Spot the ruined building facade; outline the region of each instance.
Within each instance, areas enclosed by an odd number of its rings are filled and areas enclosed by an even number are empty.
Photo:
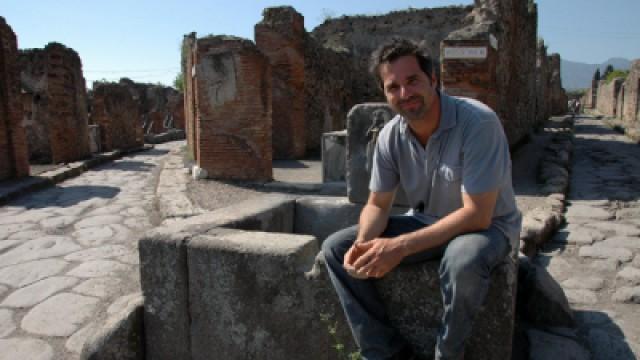
[[[210,178],[241,180],[270,180],[272,176],[272,150],[271,69],[268,58],[249,40],[228,36],[211,36],[198,39],[195,33],[185,36],[183,44],[185,85],[186,130],[190,154],[198,167],[205,170]]]
[[[255,42],[257,47],[269,60],[271,66],[272,106],[272,125],[273,159],[291,159],[302,158],[306,151],[306,134],[304,93],[305,67],[304,41],[305,37],[304,17],[291,7],[266,8],[263,13],[263,19],[255,27]]]
[[[171,129],[185,129],[184,118],[185,114],[184,109],[184,95],[171,87],[153,84],[139,83],[123,78],[119,83],[128,88],[138,105],[139,124],[143,129],[144,134],[157,134],[165,132]]]
[[[31,161],[39,163],[60,163],[76,161],[90,156],[88,129],[87,95],[80,57],[74,50],[57,43],[50,43],[43,49],[29,49],[20,52],[19,61],[22,89],[26,93],[24,101],[25,123]]]
[[[144,142],[142,124],[140,123],[139,108],[139,100],[135,92],[132,92],[127,83],[99,82],[94,82],[93,89],[91,107],[91,123],[99,126],[100,148],[103,151],[124,150],[136,148],[142,146]]]
[[[28,148],[25,131],[22,125],[23,116],[19,77],[17,39],[11,28],[6,22],[4,18],[0,16],[0,180],[25,176],[29,175]]]

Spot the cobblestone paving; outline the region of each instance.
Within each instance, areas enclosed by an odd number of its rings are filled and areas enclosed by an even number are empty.
[[[567,225],[554,236],[550,245],[536,258],[537,262],[545,266],[563,288],[575,312],[578,325],[576,336],[591,350],[593,360],[608,359],[636,359],[640,353],[640,146],[629,141],[626,137],[607,128],[598,120],[587,118],[577,118],[575,126],[575,142],[568,207],[566,213]]]
[[[50,188],[22,197],[0,208],[0,359],[76,359],[87,336],[93,325],[108,312],[113,313],[117,307],[126,305],[126,300],[140,290],[136,239],[141,232],[151,227],[149,218],[154,192],[152,171],[170,149],[180,146],[180,141],[156,146],[153,150],[132,155],[102,166]]]

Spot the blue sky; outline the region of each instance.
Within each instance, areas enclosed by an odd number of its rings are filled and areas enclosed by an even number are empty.
[[[379,14],[407,8],[436,7],[461,4],[472,4],[472,0],[383,1],[379,0],[356,1],[352,0],[297,1],[239,0],[195,0],[187,2],[160,0],[112,0],[106,1],[84,0],[2,0],[0,12],[18,36],[18,47],[23,48],[42,47],[49,42],[56,41],[75,49],[82,58],[85,77],[89,82],[98,79],[116,80],[126,75],[136,81],[171,83],[179,69],[180,54],[179,47],[184,34],[194,31],[200,35],[213,34],[229,34],[253,39],[253,27],[261,18],[262,9],[269,6],[292,5],[305,17],[305,27],[309,31],[322,22],[325,15],[338,16],[345,14]],[[559,52],[564,59],[589,63],[600,63],[612,57],[640,58],[640,27],[638,23],[640,0],[538,0],[539,20],[538,35],[546,40],[550,52]]]

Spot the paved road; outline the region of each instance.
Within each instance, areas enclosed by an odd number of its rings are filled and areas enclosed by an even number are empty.
[[[151,226],[149,218],[154,191],[153,170],[169,150],[181,145],[181,141],[158,145],[155,149],[129,156],[87,172],[53,187],[23,197],[0,208],[0,360],[33,359],[76,359],[89,332],[97,320],[122,308],[140,288],[136,242],[138,235]]]
[[[574,335],[590,348],[593,360],[608,359],[636,359],[640,354],[640,148],[624,136],[610,130],[598,120],[587,118],[578,118],[575,125],[575,142],[569,199],[566,215],[567,226],[556,234],[551,245],[535,260],[546,266],[555,279],[561,284],[577,316],[578,330]]]

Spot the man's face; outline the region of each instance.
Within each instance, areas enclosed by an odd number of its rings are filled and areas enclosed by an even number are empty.
[[[435,85],[427,75],[421,70],[415,56],[403,56],[389,63],[385,63],[380,66],[380,74],[384,91],[387,101],[392,109],[410,121],[414,121],[424,119],[432,107],[433,101],[437,99],[437,95],[435,89]]]

